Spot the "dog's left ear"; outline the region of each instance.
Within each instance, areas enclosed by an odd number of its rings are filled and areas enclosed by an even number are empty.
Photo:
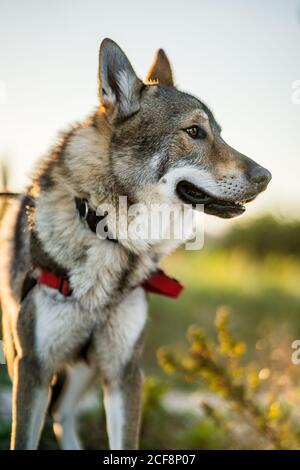
[[[152,65],[148,73],[145,81],[149,83],[153,82],[157,82],[162,85],[170,86],[174,86],[173,76],[171,66],[167,56],[163,49],[159,49],[157,52]]]
[[[101,104],[109,115],[111,115],[123,118],[127,117],[138,111],[140,104],[140,92],[143,86],[142,82],[136,75],[131,64],[125,54],[117,44],[110,39],[106,38],[101,43],[99,54],[99,74],[98,78],[99,82],[99,96]]]

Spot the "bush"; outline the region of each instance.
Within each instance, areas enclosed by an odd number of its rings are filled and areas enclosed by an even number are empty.
[[[285,343],[281,348],[276,345],[270,346],[269,357],[273,358],[267,367],[260,368],[259,362],[244,363],[243,359],[246,349],[246,343],[234,339],[228,328],[228,324],[230,312],[228,308],[223,307],[218,310],[216,317],[217,342],[212,341],[204,330],[195,325],[190,327],[187,334],[190,345],[184,354],[179,355],[175,352],[162,348],[158,351],[158,359],[165,372],[176,375],[182,381],[199,385],[204,381],[208,388],[222,399],[222,408],[204,404],[203,408],[207,415],[213,418],[221,429],[228,433],[232,432],[232,444],[234,442],[236,430],[247,427],[245,442],[240,434],[238,447],[276,449],[298,449],[300,445],[300,429],[295,411],[298,407],[299,391],[295,383],[290,383],[294,374],[287,375],[287,367],[294,368],[286,354],[287,348]],[[285,356],[286,365],[281,371],[273,357]],[[291,402],[292,395],[295,402]]]
[[[222,243],[223,246],[229,248],[241,248],[249,252],[258,256],[264,256],[268,254],[285,254],[300,257],[300,220],[285,220],[281,221],[269,215],[266,215],[246,223],[237,224],[228,234]]]

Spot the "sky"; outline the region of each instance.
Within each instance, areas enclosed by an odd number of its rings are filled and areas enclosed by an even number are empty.
[[[300,82],[300,0],[171,0],[144,2],[133,0],[121,1],[81,0],[0,0],[0,158],[8,162],[11,169],[10,189],[21,191],[26,186],[35,163],[54,144],[58,133],[89,114],[97,105],[97,72],[98,50],[101,40],[106,37],[114,39],[125,51],[139,76],[145,77],[156,50],[162,46],[170,58],[178,87],[195,95],[209,105],[223,129],[223,137],[231,145],[269,169],[274,174],[269,189],[248,207],[250,216],[263,211],[270,211],[279,216],[289,214],[298,215],[300,198],[300,99],[295,98]]]

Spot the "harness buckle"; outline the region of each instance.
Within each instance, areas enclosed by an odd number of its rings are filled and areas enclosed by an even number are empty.
[[[84,204],[84,214],[82,215],[82,219],[85,221],[87,218],[89,209],[88,204],[86,199],[83,200]]]

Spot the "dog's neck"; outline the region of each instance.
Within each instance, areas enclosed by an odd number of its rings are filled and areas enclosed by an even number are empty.
[[[43,215],[38,223],[45,223],[46,216],[51,218],[54,226],[56,218],[58,226],[63,219],[65,225],[71,217],[76,217],[78,224],[83,225],[76,210],[75,197],[87,199],[90,209],[108,211],[107,226],[114,237],[119,238],[113,227],[118,225],[120,214],[120,196],[125,196],[118,184],[111,168],[110,149],[112,134],[111,127],[102,114],[97,112],[85,121],[68,132],[54,149],[47,160],[42,164],[41,168],[37,173],[30,191],[32,196],[37,199],[37,211]],[[154,245],[145,240],[128,239],[119,240],[120,247],[137,254],[148,254],[160,258],[171,251],[181,243],[177,242],[162,242]],[[86,233],[86,237],[95,236],[95,234]],[[126,200],[129,206],[131,201]]]
[[[50,192],[59,191],[73,198],[78,197],[88,200],[90,207],[96,209],[103,204],[109,204],[116,207],[119,195],[119,189],[111,169],[110,156],[110,146],[112,131],[107,121],[101,113],[95,112],[82,123],[75,126],[69,131],[64,134],[47,158],[43,161],[33,177],[33,183],[30,189],[30,195],[34,197],[41,197]]]

